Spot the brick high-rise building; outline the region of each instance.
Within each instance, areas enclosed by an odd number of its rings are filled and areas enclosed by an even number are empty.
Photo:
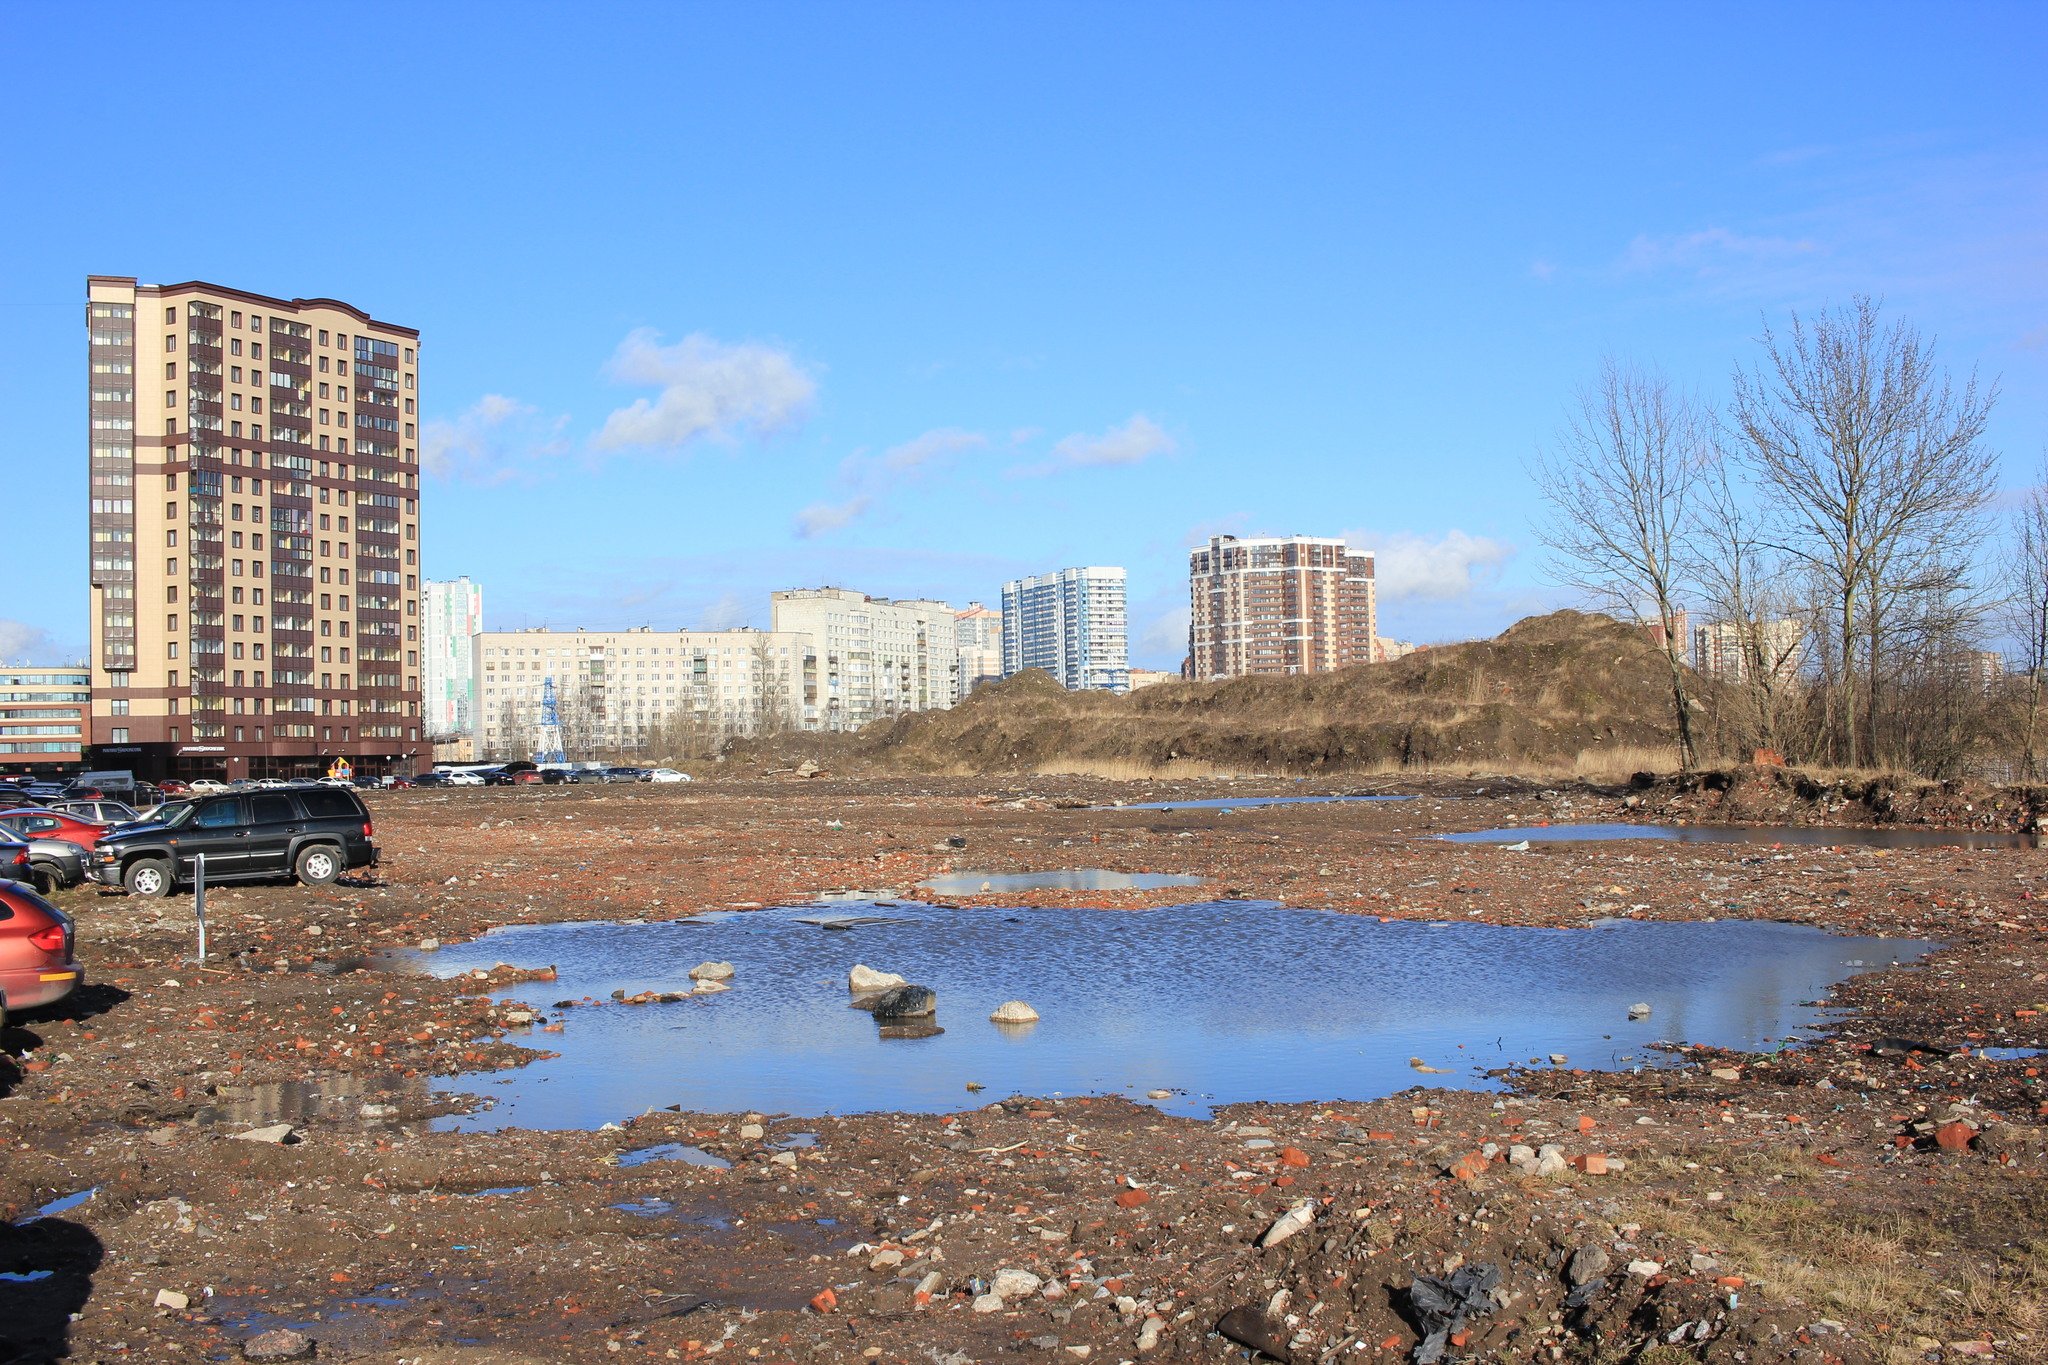
[[[144,286],[131,277],[92,276],[87,279],[93,687],[89,766],[132,769],[144,779],[318,775],[343,758],[360,774],[414,771],[423,760],[419,646],[418,334],[331,299],[281,299],[202,282]]]
[[[1190,551],[1190,677],[1201,680],[1250,675],[1278,675],[1323,672],[1377,660],[1376,599],[1373,553],[1350,550],[1343,539],[1299,536],[1240,538],[1223,534]]]

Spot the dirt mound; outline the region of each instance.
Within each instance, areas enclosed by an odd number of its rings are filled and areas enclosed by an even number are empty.
[[[1099,692],[1070,693],[1036,669],[980,689],[953,710],[917,714],[861,730],[847,755],[914,772],[1004,772],[1078,763],[1162,769],[1176,763],[1273,772],[1329,772],[1397,765],[1516,763],[1570,765],[1591,752],[1664,749],[1675,744],[1664,658],[1639,630],[1605,616],[1563,611],[1522,620],[1495,639],[1431,649],[1395,661],[1315,675],[1159,684],[1125,697]]]

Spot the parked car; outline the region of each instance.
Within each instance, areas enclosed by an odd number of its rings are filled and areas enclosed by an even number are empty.
[[[211,779],[196,779],[186,784],[187,791],[193,794],[219,793],[228,790],[228,784]]]
[[[110,826],[139,820],[142,813],[124,802],[108,799],[67,799],[51,803],[50,810]]]
[[[406,785],[423,788],[428,787],[443,787],[453,785],[449,774],[441,772],[429,772],[416,775]]]
[[[538,769],[529,769],[516,772],[509,775],[510,781],[513,785],[526,785],[541,784],[544,780],[544,774]]]
[[[389,775],[384,780],[385,786],[389,788],[398,789],[412,788],[418,784],[414,777],[405,775]]]
[[[691,776],[671,768],[663,767],[650,770],[642,780],[653,783],[675,783],[688,782],[692,780]]]
[[[9,830],[0,829],[0,885],[8,882],[33,883],[40,879],[32,864],[31,842]]]
[[[457,786],[482,786],[486,784],[484,777],[476,771],[464,771],[445,772],[446,785]]]
[[[175,795],[188,793],[191,789],[188,783],[178,779],[165,778],[158,785],[161,792],[167,795]]]
[[[74,958],[74,931],[71,919],[37,893],[19,882],[0,881],[0,1023],[11,1013],[56,1003],[73,993],[83,981],[83,970]]]
[[[150,822],[104,835],[94,853],[91,865],[93,879],[105,885],[124,887],[132,894],[156,898],[192,881],[197,857],[205,854],[207,881],[241,881],[289,875],[308,886],[330,884],[349,869],[375,864],[378,857],[371,816],[354,792],[311,785],[295,792],[271,791],[211,796],[169,804]]]
[[[27,838],[46,838],[66,840],[86,849],[91,849],[106,832],[107,825],[45,807],[0,810],[0,824]]]

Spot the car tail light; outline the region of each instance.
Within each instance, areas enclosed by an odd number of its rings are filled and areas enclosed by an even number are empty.
[[[373,837],[374,832],[373,821],[366,819],[363,824],[362,829],[362,833],[365,839]]]
[[[65,941],[65,932],[61,925],[52,925],[28,935],[28,941],[33,947],[46,952],[57,952],[63,949]]]
[[[12,860],[13,864],[20,865],[28,863],[29,859],[27,849],[18,849]]]

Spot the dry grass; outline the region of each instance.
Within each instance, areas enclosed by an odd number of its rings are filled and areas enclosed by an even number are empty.
[[[1990,1249],[1964,1241],[1953,1224],[1919,1209],[1856,1206],[1813,1197],[1809,1164],[1796,1151],[1758,1152],[1704,1148],[1649,1162],[1642,1173],[1647,1184],[1697,1183],[1700,1172],[1684,1170],[1685,1158],[1725,1170],[1731,1183],[1775,1174],[1788,1176],[1783,1193],[1703,1209],[1662,1203],[1638,1205],[1630,1216],[1647,1227],[1710,1249],[1733,1271],[1751,1279],[1768,1301],[1805,1303],[1818,1315],[1841,1316],[1870,1326],[1885,1325],[1888,1357],[1901,1363],[1920,1359],[1915,1337],[1955,1340],[1989,1330],[1999,1337],[2038,1333],[2048,1320],[2048,1238]]]
[[[1174,760],[1161,765],[1146,764],[1138,760],[1071,758],[1037,764],[1031,772],[1044,776],[1073,776],[1123,781],[1209,779],[1260,776],[1265,775],[1236,772],[1200,760]]]

